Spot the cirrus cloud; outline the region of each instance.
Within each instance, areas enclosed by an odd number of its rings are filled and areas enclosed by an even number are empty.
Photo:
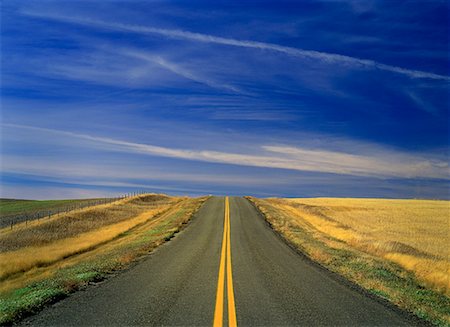
[[[132,142],[119,139],[78,133],[68,131],[16,124],[2,124],[6,127],[29,130],[40,133],[63,136],[89,142],[82,145],[91,146],[106,145],[111,150],[126,153],[131,153],[188,160],[206,162],[246,166],[293,170],[373,177],[388,178],[392,177],[399,178],[423,178],[450,179],[450,169],[448,163],[439,158],[428,158],[424,155],[420,155],[386,149],[379,149],[373,154],[359,154],[323,149],[314,149],[281,145],[254,145],[256,153],[236,153],[224,151],[200,150],[173,148],[143,143]]]

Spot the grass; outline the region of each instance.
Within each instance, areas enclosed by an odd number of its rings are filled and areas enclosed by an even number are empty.
[[[174,236],[189,220],[206,198],[189,199],[164,197],[156,201],[150,196],[144,197],[140,196],[121,204],[106,205],[102,208],[93,208],[83,211],[84,217],[87,211],[94,215],[100,210],[110,210],[108,215],[108,224],[91,222],[86,223],[91,228],[83,228],[81,233],[74,236],[70,230],[66,233],[64,228],[57,233],[54,227],[57,223],[62,224],[65,218],[55,219],[47,233],[56,233],[51,242],[41,243],[39,237],[34,244],[34,238],[11,251],[6,251],[0,254],[0,263],[5,263],[4,259],[13,260],[17,257],[17,261],[2,266],[3,279],[0,288],[0,324],[12,323],[29,314],[40,310],[44,305],[51,303],[92,282],[103,279],[110,273],[128,266],[132,262]],[[46,233],[41,224],[36,224],[35,229],[41,233]],[[128,218],[124,218],[126,210],[128,208]],[[4,268],[9,269],[11,273],[5,273]],[[122,206],[121,210],[116,210],[118,206]]]
[[[145,212],[149,214],[153,214],[157,211],[163,210],[179,199],[158,195],[146,195],[129,199],[125,199],[115,203],[86,208],[67,213],[54,218],[28,224],[16,227],[10,231],[9,228],[0,229],[0,253],[9,252],[23,248],[32,248],[52,244],[56,241],[73,237],[110,225],[117,224],[126,220],[128,225],[130,223],[129,218],[134,217]]]
[[[289,242],[313,260],[318,262],[329,269],[342,275],[377,296],[385,299],[435,324],[446,326],[450,325],[449,270],[448,201],[357,199],[262,199],[249,198],[263,214],[271,226]]]
[[[303,212],[311,213],[321,217],[327,217],[344,227],[348,227],[357,234],[380,242],[381,251],[392,251],[415,254],[422,253],[438,257],[448,258],[450,253],[450,242],[448,236],[450,201],[416,200],[359,199],[336,199],[322,198],[320,199],[290,199],[287,203]],[[338,227],[328,233],[335,235],[339,234]]]
[[[64,209],[71,206],[79,204],[90,203],[98,199],[86,199],[64,200],[27,200],[5,199],[0,199],[0,218],[16,215],[23,214],[32,214],[39,211],[45,210],[49,210],[54,211],[60,209]]]

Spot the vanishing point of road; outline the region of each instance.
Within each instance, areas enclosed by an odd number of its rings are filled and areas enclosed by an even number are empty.
[[[418,323],[398,310],[394,310],[350,286],[335,275],[312,263],[287,246],[267,225],[250,202],[243,198],[233,197],[212,197],[202,206],[186,229],[136,265],[96,286],[78,292],[21,323],[29,325],[84,325],[121,326],[140,325],[175,326],[185,325],[208,326],[265,325],[269,326],[292,325],[315,326],[410,326]]]

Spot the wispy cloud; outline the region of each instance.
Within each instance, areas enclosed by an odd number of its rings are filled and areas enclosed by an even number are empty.
[[[205,43],[209,43],[273,51],[286,54],[291,56],[319,60],[326,63],[343,65],[354,68],[377,69],[391,72],[407,76],[411,78],[421,78],[450,81],[450,77],[433,73],[405,68],[386,64],[371,60],[337,54],[297,48],[271,43],[262,42],[250,40],[242,40],[211,35],[176,29],[166,29],[154,27],[107,22],[105,21],[87,18],[29,12],[26,11],[22,13],[31,16],[67,22],[77,24],[92,26],[119,31],[146,34],[155,34],[175,39],[187,40]]]
[[[228,84],[220,83],[194,73],[158,55],[153,55],[137,51],[128,50],[123,52],[123,54],[156,64],[165,69],[166,69],[175,74],[181,76],[185,78],[208,86],[217,89],[223,90],[230,91],[234,93],[245,93],[238,88]]]
[[[211,118],[215,120],[234,121],[232,120],[241,121],[273,121],[271,122],[280,121],[288,121],[298,119],[293,115],[286,110],[276,108],[271,110],[258,108],[259,109],[247,109],[243,110],[240,108],[228,108],[227,110],[223,110],[215,111],[211,113]]]
[[[122,195],[124,192],[105,191],[104,189],[98,190],[87,189],[82,187],[44,186],[40,185],[38,188],[33,185],[22,185],[18,186],[16,185],[12,186],[4,185],[0,189],[0,196],[3,197],[18,199],[32,199],[37,200],[54,199],[68,199],[97,198]]]
[[[437,115],[437,111],[435,107],[434,109],[433,106],[425,102],[422,98],[418,96],[415,92],[407,90],[405,93],[419,109],[434,115]]]
[[[361,155],[329,150],[321,150],[297,147],[265,145],[255,147],[259,152],[255,154],[234,153],[230,152],[203,150],[194,150],[164,147],[109,138],[58,130],[30,126],[10,124],[3,124],[7,127],[29,130],[74,138],[91,142],[98,150],[98,145],[107,145],[110,150],[127,153],[132,153],[189,160],[247,166],[284,169],[301,171],[320,172],[349,175],[375,177],[418,178],[431,178],[450,179],[450,172],[448,163],[437,158],[427,158],[423,156],[389,150],[379,150],[372,154]]]
[[[107,164],[98,162],[88,163],[71,158],[53,158],[49,160],[40,156],[28,156],[26,161],[24,157],[16,155],[7,155],[3,157],[1,168],[2,173],[17,174],[31,176],[38,176],[40,180],[55,182],[63,182],[75,184],[94,185],[100,186],[157,187],[150,183],[161,182],[172,182],[193,184],[204,183],[219,185],[240,186],[247,185],[256,186],[271,185],[275,184],[280,185],[292,182],[292,178],[288,179],[283,179],[278,176],[272,179],[267,178],[263,180],[257,176],[233,175],[224,173],[220,174],[194,171],[182,172],[176,171],[168,171],[167,167],[149,167],[144,163],[133,164],[123,160],[116,160]],[[124,182],[129,180],[138,182]],[[165,186],[157,185],[160,188]],[[32,165],[28,164],[31,160]],[[123,169],[126,165],[127,169]]]
[[[342,174],[365,176],[385,176],[410,178],[415,177],[426,177],[450,179],[450,172],[448,163],[439,159],[427,158],[420,156],[385,149],[371,155],[360,155],[334,151],[320,150],[314,150],[295,147],[283,146],[264,146],[263,148],[268,151],[279,154],[295,162],[301,162],[308,170],[312,170],[316,167],[320,167],[320,171]]]

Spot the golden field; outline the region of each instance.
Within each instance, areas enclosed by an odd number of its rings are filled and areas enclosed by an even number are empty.
[[[311,199],[295,199],[273,200],[277,207],[288,212],[300,222],[304,224],[309,224],[319,232],[332,237],[360,250],[376,255],[399,264],[403,267],[414,272],[418,278],[422,280],[428,285],[449,294],[450,288],[450,201],[413,200],[362,199],[346,198],[315,198]]]
[[[331,198],[260,199],[247,197],[258,208],[272,228],[296,248],[314,261],[343,276],[367,290],[435,324],[446,326],[450,323],[450,201],[385,199]]]

